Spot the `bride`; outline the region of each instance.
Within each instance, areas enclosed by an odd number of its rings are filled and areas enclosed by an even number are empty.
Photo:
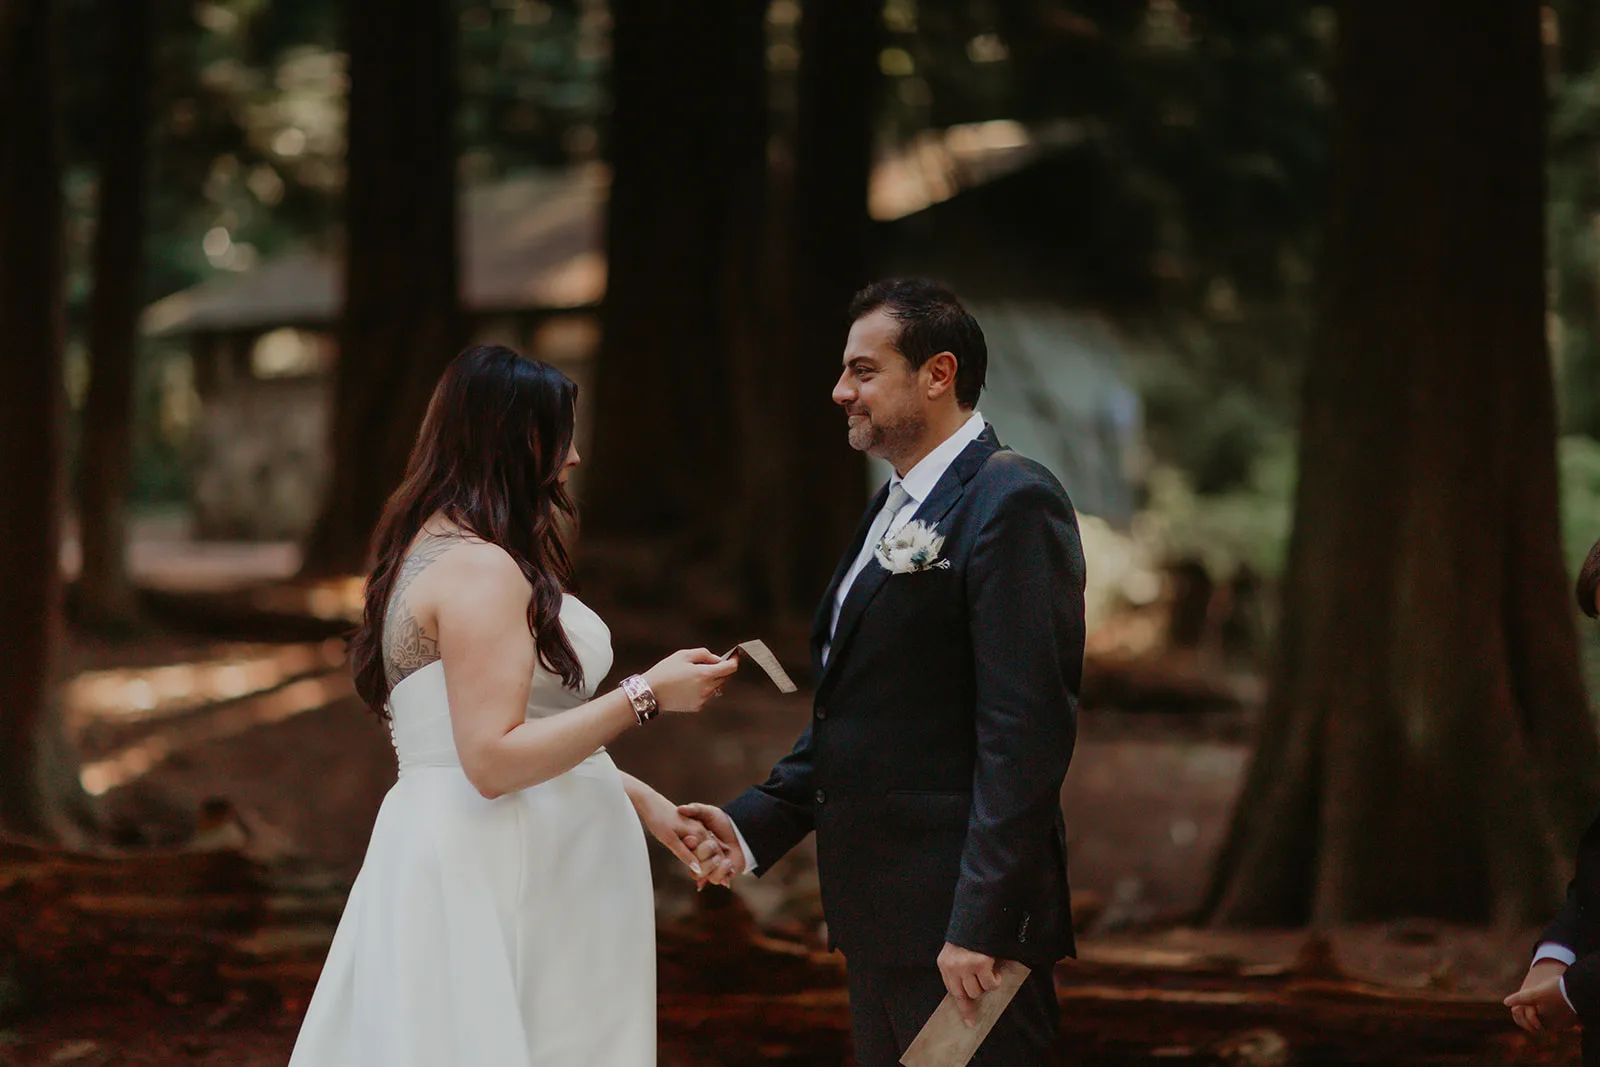
[[[602,746],[628,728],[642,727],[659,712],[697,712],[737,668],[703,649],[680,651],[602,695],[596,689],[613,665],[609,629],[593,611],[565,591],[571,567],[557,522],[574,511],[564,483],[579,457],[573,443],[576,386],[556,369],[497,346],[479,346],[458,355],[436,387],[402,484],[389,500],[376,532],[363,621],[351,646],[360,696],[389,723],[400,774],[383,804],[290,1061],[292,1067],[646,1067],[656,1062],[653,888],[640,823],[706,881],[726,876],[728,863],[714,837],[650,787],[617,769]]]

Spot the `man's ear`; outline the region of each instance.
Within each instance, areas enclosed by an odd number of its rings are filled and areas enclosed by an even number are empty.
[[[933,355],[924,365],[924,369],[928,374],[928,399],[937,399],[953,391],[959,363],[955,355],[947,350]]]

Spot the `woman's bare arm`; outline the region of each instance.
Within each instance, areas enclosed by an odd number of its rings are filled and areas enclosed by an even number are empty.
[[[548,719],[526,720],[526,706],[535,664],[535,649],[526,616],[531,590],[516,563],[498,547],[481,543],[462,545],[434,564],[435,611],[455,742],[465,773],[482,795],[492,798],[546,781],[574,767],[636,722],[629,700],[617,689],[572,710]]]

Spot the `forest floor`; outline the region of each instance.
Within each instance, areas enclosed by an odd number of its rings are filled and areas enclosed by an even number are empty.
[[[114,643],[73,638],[63,658],[66,718],[112,830],[129,850],[178,858],[241,851],[270,874],[250,905],[235,885],[206,884],[214,869],[158,874],[181,889],[150,881],[136,860],[108,860],[99,868],[0,852],[0,924],[42,916],[20,939],[24,981],[49,966],[56,936],[63,970],[81,967],[81,981],[53,974],[0,1032],[0,1065],[277,1065],[285,1063],[348,882],[358,868],[375,813],[394,776],[393,753],[383,727],[352,698],[335,642],[317,639],[313,626],[295,642],[184,636],[170,628]],[[1215,931],[1191,923],[1247,760],[1250,710],[1146,711],[1087,707],[1064,792],[1081,957],[1058,970],[1070,1063],[1569,1063],[1573,1039],[1522,1036],[1497,1002],[1519,982],[1536,929],[1457,928],[1425,921],[1308,931]],[[849,1064],[840,960],[824,953],[813,849],[804,845],[764,879],[699,895],[674,860],[652,844],[661,937],[662,1067]],[[764,775],[809,720],[807,695],[780,696],[759,676],[741,675],[707,714],[674,718],[626,735],[611,749],[618,763],[674,799],[722,801]],[[609,611],[620,669],[638,669],[678,642],[723,647],[750,635],[687,625],[669,612]],[[765,635],[793,667],[798,634]],[[19,894],[24,869],[52,872]]]

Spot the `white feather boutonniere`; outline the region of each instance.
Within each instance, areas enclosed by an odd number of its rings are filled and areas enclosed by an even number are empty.
[[[946,538],[934,528],[920,521],[911,521],[894,534],[881,539],[875,549],[875,557],[879,564],[892,574],[907,574],[936,569],[948,569],[951,562],[938,556]]]

